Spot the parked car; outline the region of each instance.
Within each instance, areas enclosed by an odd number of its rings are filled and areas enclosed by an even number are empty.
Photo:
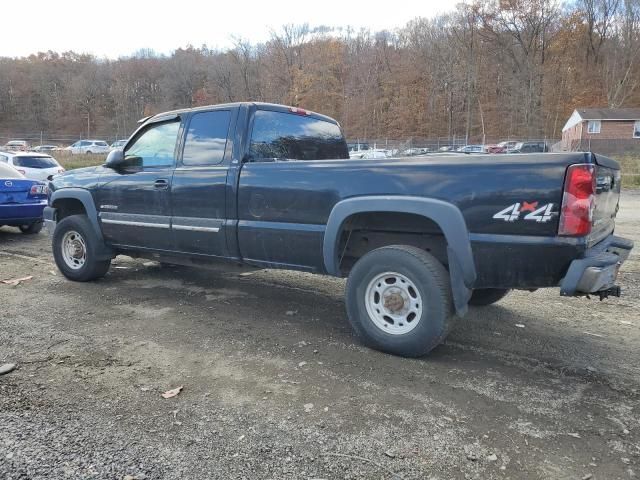
[[[109,147],[110,151],[112,150],[119,149],[123,148],[127,141],[127,139],[120,139],[122,140],[117,140],[112,143]]]
[[[497,144],[497,146],[504,148],[505,152],[506,152],[514,148],[519,143],[521,142],[517,141],[502,141]]]
[[[508,153],[541,153],[549,151],[548,145],[544,142],[520,142],[515,145],[513,149],[508,150]]]
[[[28,142],[24,140],[11,140],[4,145],[3,149],[6,151],[27,151],[31,148]]]
[[[492,144],[490,145],[485,145],[485,152],[488,153],[495,154],[506,153],[507,150],[505,146],[502,146],[498,144],[494,145]]]
[[[390,156],[386,150],[376,149],[372,149],[365,151],[361,157],[359,158],[366,159],[373,159],[386,158]]]
[[[57,174],[64,172],[64,168],[51,156],[43,153],[31,152],[0,152],[0,163],[4,163],[13,167],[28,179],[44,181]]]
[[[34,153],[35,152],[50,152],[59,150],[59,147],[55,145],[39,145],[33,148]]]
[[[462,153],[485,153],[485,150],[483,145],[467,145],[457,149],[457,152]]]
[[[517,162],[505,155],[486,155],[482,162],[461,154],[443,154],[428,158],[349,159],[348,147],[336,120],[297,108],[259,103],[237,103],[168,112],[146,119],[122,150],[111,151],[104,165],[65,172],[49,182],[51,194],[43,217],[52,234],[53,255],[58,268],[68,280],[87,281],[104,276],[116,254],[146,257],[165,262],[201,266],[226,261],[262,268],[283,268],[347,278],[346,309],[352,327],[368,346],[407,357],[425,355],[443,341],[453,325],[454,315],[463,316],[470,305],[488,305],[498,301],[514,289],[528,290],[559,286],[562,296],[594,295],[602,298],[621,294],[615,278],[634,243],[613,234],[620,190],[620,165],[605,156],[577,152],[523,157]]]
[[[355,142],[357,143],[347,143],[349,152],[359,152],[367,150],[371,149],[370,148],[369,144],[365,143]]]
[[[14,168],[5,163],[0,163],[0,226],[8,225],[18,227],[24,234],[36,234],[42,229],[43,221],[43,210],[47,204],[47,196],[48,190],[45,183],[38,181],[27,179]]]
[[[423,155],[430,152],[429,148],[423,147],[414,147],[405,150],[401,152],[401,156],[410,156]]]
[[[106,141],[98,140],[79,140],[65,149],[69,151],[73,154],[95,154],[108,153],[110,150],[109,146]]]

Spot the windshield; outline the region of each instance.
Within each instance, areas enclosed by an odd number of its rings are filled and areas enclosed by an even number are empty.
[[[14,166],[19,167],[42,169],[56,167],[59,165],[57,163],[53,158],[49,157],[38,157],[21,156],[17,157],[14,157],[13,162]]]

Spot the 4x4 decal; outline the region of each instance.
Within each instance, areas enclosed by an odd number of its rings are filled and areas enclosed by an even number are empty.
[[[537,201],[531,202],[519,202],[511,205],[493,215],[493,219],[501,220],[509,222],[513,222],[521,219],[521,214],[529,211],[522,219],[541,223],[545,223],[552,219],[557,213],[553,211],[554,203],[545,204],[539,207]]]

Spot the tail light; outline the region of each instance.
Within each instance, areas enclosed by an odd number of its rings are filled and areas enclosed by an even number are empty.
[[[47,195],[48,193],[48,188],[46,185],[36,184],[31,186],[30,191],[30,195],[34,196],[39,195]]]
[[[560,211],[559,231],[559,235],[566,236],[583,236],[588,235],[591,231],[595,204],[596,182],[595,167],[591,164],[576,164],[568,167],[565,179],[563,199]]]

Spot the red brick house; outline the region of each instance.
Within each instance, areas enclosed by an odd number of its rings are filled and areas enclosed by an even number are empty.
[[[562,130],[562,151],[588,150],[609,153],[628,151],[640,152],[640,108],[587,108],[583,109],[575,109]]]

